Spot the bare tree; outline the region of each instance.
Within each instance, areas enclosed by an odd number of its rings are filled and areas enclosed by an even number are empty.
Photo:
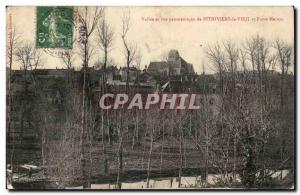
[[[279,68],[281,72],[280,87],[280,114],[282,119],[285,118],[285,122],[288,117],[289,102],[288,101],[288,86],[287,84],[289,76],[288,75],[289,68],[292,64],[293,52],[293,47],[287,43],[279,39],[276,39],[273,44],[274,49],[275,47],[277,60],[279,63]],[[284,122],[282,122],[282,128],[286,128],[285,132],[284,130],[279,132],[280,138],[279,140],[280,144],[280,155],[281,161],[285,162],[284,161],[285,151],[286,139],[288,139],[287,132],[286,130],[292,129],[293,125],[288,128],[285,126],[290,126]]]
[[[130,29],[130,13],[129,11],[123,13],[122,22],[122,29],[121,36],[125,50],[126,64],[127,68],[126,85],[126,93],[130,92],[129,91],[129,68],[131,64],[134,60],[136,56],[136,45],[129,43],[128,38],[128,32]]]
[[[8,87],[7,114],[7,136],[10,140],[12,145],[10,160],[11,171],[10,180],[12,183],[14,169],[13,162],[14,158],[15,142],[14,136],[15,137],[14,133],[14,129],[11,128],[12,110],[12,101],[13,91],[11,87],[12,85],[12,69],[13,59],[14,53],[16,48],[19,43],[18,38],[19,40],[19,36],[17,32],[15,27],[9,26],[8,31],[8,39],[6,48],[7,54],[8,72],[9,70],[7,77],[8,75],[7,82]]]
[[[73,54],[72,50],[66,50],[59,55],[61,55],[61,59],[63,62],[66,68],[66,69],[70,70],[69,69],[73,68],[74,58],[74,52]]]
[[[228,68],[225,68],[230,71],[231,77],[231,85],[230,90],[231,92],[234,91],[235,87],[235,74],[237,70],[237,63],[239,56],[239,51],[236,45],[231,41],[227,41],[223,43],[223,45],[225,49],[226,57],[225,61],[227,65]]]
[[[142,59],[141,51],[139,50],[138,49],[135,60],[137,68],[136,75],[136,82],[137,86],[136,88],[137,94],[140,90],[140,67]],[[132,150],[137,142],[139,142],[139,117],[140,111],[138,110],[136,110],[135,119],[135,129],[134,133],[132,137]]]
[[[55,113],[52,106],[48,101],[45,105],[45,108],[47,108],[47,113],[43,115],[43,120],[45,120],[45,124],[43,128],[43,139],[42,144],[45,146],[42,148],[43,162],[43,166],[46,171],[49,177],[57,178],[59,186],[63,189],[71,183],[76,181],[80,177],[81,171],[81,159],[77,157],[80,156],[81,149],[78,140],[80,139],[81,123],[81,105],[80,103],[82,98],[73,91],[70,91],[66,99],[65,103],[68,108],[68,113],[64,121],[59,125],[61,136],[59,140],[54,140],[50,138],[51,131],[57,127],[55,123],[51,122]]]
[[[251,37],[251,38],[246,40],[246,42],[245,46],[244,46],[247,52],[247,53],[250,57],[250,59],[252,67],[253,76],[254,76],[255,66],[255,61],[256,61],[255,57],[255,53],[257,50],[258,44],[255,38],[256,37]]]
[[[38,90],[37,92],[38,83],[36,83],[35,70],[42,67],[43,65],[42,51],[36,49],[32,43],[26,43],[21,46],[17,48],[15,52],[16,60],[19,64],[20,65],[20,69],[24,71],[24,76],[25,80],[24,83],[25,90],[27,87],[27,82],[29,78],[32,82],[35,90],[35,94],[37,94]]]
[[[106,91],[106,77],[107,71],[106,73],[108,61],[108,55],[109,53],[112,49],[114,37],[114,32],[112,28],[108,23],[105,17],[105,13],[104,12],[106,10],[103,10],[103,16],[101,20],[98,21],[97,28],[97,33],[98,31],[97,37],[99,41],[99,44],[100,48],[104,53],[104,58],[102,63],[101,61],[102,69],[102,74],[100,80],[101,93],[100,95],[105,93]],[[104,112],[105,111],[101,110],[101,124],[102,144],[102,153],[104,164],[104,173],[107,174],[108,170],[108,159],[106,154],[105,137],[104,122],[105,124],[104,116]],[[111,128],[109,123],[111,118],[111,115],[110,117],[107,110],[106,112],[107,127],[108,131],[109,143],[111,143],[110,137],[111,131],[110,133]]]
[[[24,45],[17,48],[15,53],[16,59],[19,63],[20,65],[20,69],[25,71],[34,70],[41,67],[43,65],[41,59],[42,61],[42,53],[34,48],[33,44],[29,43],[25,43]]]
[[[74,51],[70,49],[71,50],[66,50],[62,52],[61,52],[59,56],[66,68],[68,72],[67,73],[68,77],[67,75],[68,84],[70,84],[71,80],[70,75],[72,68],[74,68],[74,61],[75,56]]]
[[[90,178],[90,174],[88,177],[86,174],[85,167],[86,169],[85,162],[85,156],[84,158],[85,150],[84,151],[85,143],[85,139],[90,136],[87,136],[87,123],[86,119],[87,105],[86,94],[87,88],[86,77],[87,71],[87,67],[88,69],[90,59],[93,53],[93,49],[89,41],[90,38],[92,34],[96,28],[98,22],[102,16],[103,12],[103,8],[101,7],[97,7],[93,8],[89,7],[83,7],[83,9],[79,11],[78,16],[80,24],[80,34],[79,41],[81,44],[81,50],[83,62],[83,86],[82,91],[83,89],[82,98],[82,127],[80,143],[81,147],[81,152],[80,157],[82,165],[81,170],[82,170],[82,174],[84,179],[87,183],[85,183],[85,187],[89,187],[90,185],[90,181],[86,178]]]
[[[224,75],[226,71],[225,60],[224,52],[223,52],[221,47],[219,43],[217,43],[213,45],[214,46],[209,45],[206,47],[205,52],[208,58],[212,64],[212,69],[219,74],[220,84],[220,90],[223,95],[224,89]]]
[[[239,49],[239,60],[241,65],[242,71],[243,69],[244,75],[247,71],[247,54],[245,50],[243,49]]]
[[[99,44],[100,44],[100,48],[103,50],[104,54],[103,66],[104,70],[106,69],[107,65],[108,58],[108,54],[112,49],[114,37],[114,31],[110,25],[107,22],[106,18],[104,17],[99,23],[98,27],[97,25]]]
[[[285,74],[288,74],[288,69],[291,64],[292,51],[292,47],[287,44],[281,40],[280,39],[276,39],[278,40],[275,40],[274,47],[276,50],[277,54],[277,58],[278,58],[280,63],[281,77],[281,88],[280,92],[281,102],[281,106],[285,105],[284,104],[284,86]]]

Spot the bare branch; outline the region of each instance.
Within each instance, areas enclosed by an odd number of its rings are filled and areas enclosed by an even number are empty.
[[[110,25],[107,22],[105,18],[103,18],[99,23],[99,24],[97,27],[98,32],[98,36],[100,47],[104,53],[104,61],[103,63],[105,69],[107,65],[108,55],[108,54],[112,48],[114,37],[114,32]]]

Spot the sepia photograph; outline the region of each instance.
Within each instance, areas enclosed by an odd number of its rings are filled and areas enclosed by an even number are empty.
[[[186,191],[220,190],[224,191],[277,190],[294,191],[296,187],[296,128],[295,27],[295,8],[291,6],[98,6],[6,6],[6,48],[6,104],[6,190],[108,190],[112,191],[127,190],[149,191],[153,190]]]

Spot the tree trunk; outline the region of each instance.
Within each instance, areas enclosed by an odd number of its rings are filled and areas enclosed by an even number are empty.
[[[181,178],[182,174],[183,160],[183,153],[182,155],[183,151],[182,153],[183,144],[182,141],[183,143],[182,129],[180,129],[181,133],[180,131],[180,146],[179,144],[180,148],[180,164],[178,177],[179,181],[178,184],[178,188],[182,187],[181,186]],[[182,128],[181,126],[180,128]]]
[[[123,171],[123,132],[122,127],[123,129],[121,114],[121,113],[120,111],[120,115],[119,122],[120,120],[119,133],[119,139],[118,156],[118,166],[117,181],[117,185],[118,189],[121,189],[122,186],[120,185],[122,184],[120,180],[121,180],[121,176]]]
[[[148,159],[147,174],[147,188],[151,187],[149,186],[150,182],[150,178],[151,166],[151,159],[153,147],[153,141],[154,127],[152,127],[151,134],[151,140],[149,154]]]
[[[130,52],[127,48],[127,63],[126,78],[126,94],[130,93],[129,92],[129,73],[130,59]]]
[[[87,44],[85,41],[84,46],[84,53],[83,72],[83,80],[82,99],[82,119],[81,123],[82,123],[80,144],[81,150],[80,154],[81,166],[82,175],[84,183],[84,187],[88,187],[88,181],[86,173],[85,157],[84,156],[85,150],[85,146],[86,128],[86,78],[87,60]]]
[[[104,174],[107,175],[108,171],[107,159],[106,154],[105,140],[104,127],[104,118],[103,114],[104,116],[103,110],[101,110],[101,123],[102,121],[101,126],[102,146],[102,154],[103,158]]]
[[[163,159],[164,146],[164,142],[165,136],[164,138],[165,124],[163,119],[162,130],[162,139],[161,148],[161,152],[160,167],[160,176],[162,173]]]

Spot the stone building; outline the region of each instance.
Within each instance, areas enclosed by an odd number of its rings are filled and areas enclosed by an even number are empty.
[[[154,75],[155,75],[159,74],[164,76],[168,75],[172,75],[176,76],[181,75],[193,75],[195,74],[194,69],[192,64],[185,61],[180,55],[178,51],[179,50],[170,50],[168,56],[167,61],[151,62],[150,63],[148,68],[148,72]]]

